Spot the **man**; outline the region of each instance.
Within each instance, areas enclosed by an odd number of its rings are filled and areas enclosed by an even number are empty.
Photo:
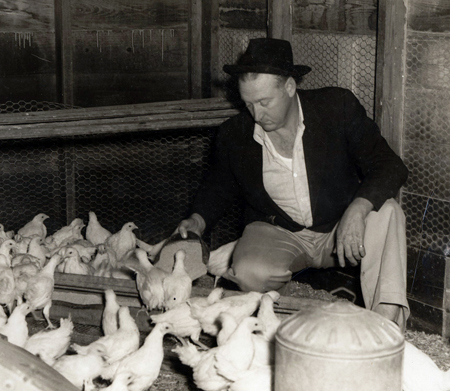
[[[361,264],[361,286],[366,307],[379,313],[398,324],[404,331],[409,311],[406,295],[406,246],[404,214],[393,198],[407,178],[407,170],[400,158],[391,150],[374,122],[366,116],[365,110],[350,91],[340,88],[326,88],[315,90],[297,90],[296,86],[301,77],[310,71],[309,67],[294,64],[290,42],[273,39],[253,39],[236,65],[224,65],[224,71],[238,77],[240,96],[248,109],[225,122],[220,128],[216,142],[215,161],[209,177],[197,196],[190,217],[179,224],[178,231],[184,238],[189,230],[201,235],[206,227],[212,227],[237,195],[246,200],[246,227],[234,250],[232,264],[224,277],[238,284],[242,290],[268,291],[281,288],[290,280],[293,273],[308,267],[321,268],[336,266],[336,253],[340,266]]]

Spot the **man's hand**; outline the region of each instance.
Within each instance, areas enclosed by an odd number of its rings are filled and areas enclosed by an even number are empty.
[[[352,266],[356,266],[366,254],[364,246],[365,219],[373,208],[373,204],[365,198],[356,198],[348,207],[340,221],[337,230],[337,235],[336,239],[337,247],[337,251],[340,267],[345,267],[345,256]]]
[[[181,221],[176,230],[175,233],[177,232],[180,233],[181,237],[185,239],[188,237],[188,231],[194,232],[196,234],[201,237],[206,227],[206,224],[202,216],[194,212],[189,218]]]

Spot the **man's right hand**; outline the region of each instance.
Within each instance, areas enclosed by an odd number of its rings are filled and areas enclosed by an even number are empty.
[[[187,239],[188,235],[188,231],[194,232],[196,234],[201,237],[206,227],[206,224],[202,216],[194,212],[190,217],[186,219],[181,221],[176,230],[175,233],[178,232],[183,239]]]

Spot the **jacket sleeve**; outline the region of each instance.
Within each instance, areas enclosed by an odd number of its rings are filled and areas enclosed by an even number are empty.
[[[238,118],[234,117],[220,126],[214,145],[213,154],[213,163],[211,168],[194,201],[191,212],[200,214],[204,218],[207,228],[211,228],[216,224],[227,208],[229,208],[240,192],[238,184],[232,172],[230,161],[230,150],[233,140],[232,134],[239,122],[239,114]]]
[[[362,175],[361,184],[354,197],[362,197],[372,202],[375,210],[379,210],[387,199],[395,197],[397,193],[406,180],[408,175],[408,171],[402,160],[395,153],[389,146],[381,134],[378,127],[374,121],[367,117],[365,110],[353,93],[348,90],[343,90],[343,96],[341,101],[343,105],[341,108],[344,114],[344,123],[343,127],[351,156]]]

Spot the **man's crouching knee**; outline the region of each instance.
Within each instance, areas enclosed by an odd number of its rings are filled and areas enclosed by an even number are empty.
[[[266,292],[283,288],[290,279],[290,277],[283,276],[282,278],[277,278],[266,272],[263,267],[235,267],[234,264],[228,272],[231,278],[230,279],[237,284],[242,291],[247,291]]]

